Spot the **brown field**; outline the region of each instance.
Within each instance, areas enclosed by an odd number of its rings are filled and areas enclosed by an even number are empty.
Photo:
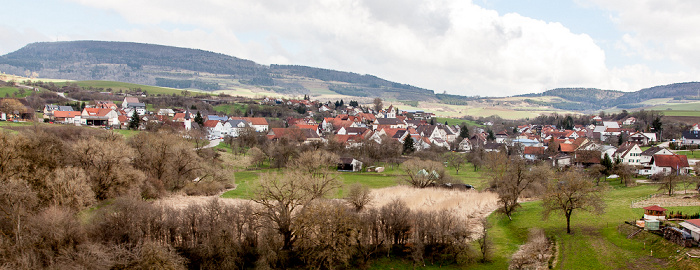
[[[700,122],[700,117],[698,116],[663,116],[663,118],[664,120],[675,121],[691,125],[696,123]]]

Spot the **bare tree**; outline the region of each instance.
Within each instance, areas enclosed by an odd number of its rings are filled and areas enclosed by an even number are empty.
[[[445,160],[447,161],[448,165],[454,168],[456,172],[456,174],[458,174],[460,169],[467,163],[467,158],[466,154],[464,154],[456,152],[447,152],[445,155]]]
[[[371,192],[368,186],[361,183],[353,183],[349,188],[346,200],[352,205],[354,209],[358,212],[365,208],[373,199]]]
[[[542,186],[541,182],[545,181],[553,176],[552,170],[546,165],[531,167],[527,165],[523,159],[515,156],[509,160],[504,154],[501,153],[496,155],[504,158],[493,158],[489,165],[491,178],[491,182],[490,186],[494,188],[498,194],[501,207],[500,211],[507,215],[510,221],[512,218],[512,213],[520,206],[518,200],[524,191]],[[500,164],[495,162],[501,162]]]
[[[438,162],[426,160],[422,160],[418,158],[413,158],[404,162],[401,167],[404,172],[404,181],[413,186],[419,188],[424,188],[434,184],[442,183],[445,178],[445,170],[444,165]]]
[[[491,225],[486,218],[481,218],[481,228],[482,228],[480,237],[476,240],[481,254],[481,262],[489,262],[494,249],[493,244],[489,236],[489,230],[491,227]]]
[[[557,179],[550,180],[543,198],[543,215],[545,219],[548,218],[551,212],[560,212],[564,214],[567,224],[567,233],[571,233],[570,222],[574,210],[582,210],[590,212],[594,214],[603,214],[605,206],[601,195],[602,191],[600,187],[596,187],[582,172],[575,170],[568,170],[558,175]]]
[[[661,173],[651,176],[652,180],[657,181],[661,184],[658,189],[667,192],[669,196],[673,196],[678,185],[687,182],[691,181],[688,176],[674,173],[667,174]]]

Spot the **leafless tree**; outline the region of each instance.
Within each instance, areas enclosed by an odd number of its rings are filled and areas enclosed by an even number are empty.
[[[571,233],[570,222],[574,210],[582,210],[590,212],[594,214],[603,214],[605,206],[601,196],[602,192],[601,188],[594,185],[592,181],[585,176],[582,172],[575,170],[569,170],[559,174],[556,178],[549,181],[545,194],[543,196],[543,214],[544,218],[548,218],[551,212],[560,212],[564,214],[567,224],[567,233]]]
[[[424,188],[434,184],[438,184],[442,183],[446,176],[445,168],[444,165],[438,162],[426,160],[422,160],[418,158],[413,158],[406,161],[401,165],[401,168],[404,172],[404,181],[413,186],[419,188]]]
[[[523,159],[516,156],[509,158],[504,154],[500,153],[492,156],[502,156],[502,158],[491,158],[489,164],[489,174],[491,177],[491,181],[490,185],[498,194],[501,207],[500,211],[507,215],[510,221],[512,218],[512,214],[520,205],[518,201],[520,197],[526,190],[530,189],[534,190],[542,187],[542,183],[553,177],[552,169],[547,165],[543,165],[532,167],[527,165]]]
[[[365,208],[373,199],[371,192],[368,186],[361,183],[353,183],[348,189],[347,197],[346,199],[349,204],[358,212]]]

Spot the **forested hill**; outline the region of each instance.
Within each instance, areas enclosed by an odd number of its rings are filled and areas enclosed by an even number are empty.
[[[247,60],[208,51],[159,45],[125,42],[85,41],[70,41],[68,42],[43,42],[30,44],[16,51],[0,57],[0,70],[9,74],[24,75],[26,71],[36,72],[42,77],[47,78],[81,80],[107,80],[179,88],[196,88],[206,90],[214,90],[226,88],[235,88],[238,84],[265,87],[281,93],[306,94],[311,91],[298,79],[309,78],[324,81],[327,88],[340,94],[369,97],[400,97],[405,100],[437,100],[433,91],[382,79],[375,76],[302,66],[278,65],[266,66]]]
[[[71,41],[69,42],[43,42],[30,44],[16,51],[0,57],[0,64],[6,64],[34,71],[45,69],[61,69],[67,65],[77,62],[88,64],[124,64],[137,70],[146,65],[167,67],[195,71],[222,74],[246,74],[251,75],[264,71],[264,67],[254,62],[222,54],[200,50],[158,45],[126,42],[82,41]]]

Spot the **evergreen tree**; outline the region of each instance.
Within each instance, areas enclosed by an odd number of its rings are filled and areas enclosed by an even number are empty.
[[[414,152],[415,150],[414,142],[411,136],[409,135],[407,135],[403,143],[403,154],[409,154]]]
[[[447,126],[449,125],[448,122],[449,121],[445,121],[444,125]]]
[[[343,100],[341,98],[340,102],[340,106],[343,106],[344,104]]]
[[[435,125],[435,122],[434,118],[431,118],[430,125]]]
[[[200,127],[203,127],[204,125],[204,120],[200,112],[198,110],[197,113],[195,117],[194,116],[194,121],[199,124]]]
[[[459,136],[462,138],[468,138],[469,136],[469,131],[467,126],[466,123],[462,123],[461,127],[460,128],[460,132]]]
[[[492,141],[496,139],[496,138],[493,131],[492,130],[488,130],[488,133],[487,140]]]
[[[613,162],[609,155],[606,153],[604,156],[603,160],[601,161],[601,165],[605,167],[605,169],[604,174],[609,175],[613,168]]]
[[[128,124],[128,128],[132,130],[138,130],[138,129],[140,125],[140,120],[139,116],[136,111],[135,109]]]

